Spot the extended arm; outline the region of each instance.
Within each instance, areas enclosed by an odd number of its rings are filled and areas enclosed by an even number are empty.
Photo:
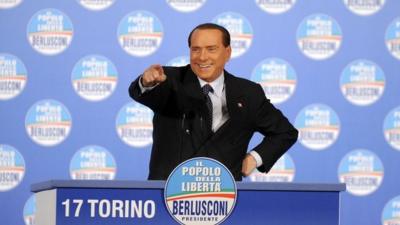
[[[129,93],[132,98],[141,103],[149,107],[154,111],[160,110],[164,105],[168,96],[169,91],[168,90],[168,82],[166,82],[167,78],[161,65],[152,65],[144,71],[142,75],[138,77],[135,81],[132,82],[129,88]]]

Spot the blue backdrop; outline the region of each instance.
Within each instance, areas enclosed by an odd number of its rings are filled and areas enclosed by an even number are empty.
[[[151,111],[132,101],[128,95],[129,83],[151,64],[182,65],[188,61],[187,35],[194,26],[206,22],[215,22],[227,27],[232,36],[233,56],[226,68],[231,73],[260,83],[264,88],[266,95],[292,122],[300,131],[299,140],[267,176],[255,173],[244,181],[278,181],[324,183],[346,182],[349,190],[342,195],[341,225],[361,224],[368,225],[400,223],[400,184],[397,173],[400,169],[400,106],[399,98],[400,82],[400,2],[395,0],[332,0],[328,1],[306,0],[231,1],[225,0],[169,0],[163,1],[87,0],[64,1],[36,0],[0,0],[0,217],[3,224],[34,224],[35,200],[30,190],[30,184],[50,179],[113,179],[146,180],[151,144]],[[254,135],[249,148],[260,142],[260,135]]]

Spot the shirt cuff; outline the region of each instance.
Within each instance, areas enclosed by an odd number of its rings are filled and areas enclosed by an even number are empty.
[[[145,91],[146,92],[149,91],[156,87],[158,84],[155,85],[150,87],[144,87],[142,84],[142,75],[139,79],[139,80],[138,84],[142,95]]]
[[[250,151],[249,154],[253,156],[256,161],[256,166],[259,167],[263,165],[262,159],[260,155],[255,151]]]

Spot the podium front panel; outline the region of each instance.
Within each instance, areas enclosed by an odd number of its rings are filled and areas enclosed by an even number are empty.
[[[32,187],[33,191],[38,192],[38,222],[42,225],[90,225],[100,224],[104,225],[157,224],[178,224],[167,211],[164,201],[164,182],[90,182],[61,181],[46,185],[42,184]],[[232,213],[222,224],[283,225],[339,225],[340,191],[345,188],[340,185],[317,185],[295,184],[248,183],[244,184],[238,183],[238,193],[236,205]],[[212,221],[213,217],[205,217],[201,219],[207,219]],[[47,219],[39,218],[46,215]],[[55,216],[48,213],[55,212]],[[56,218],[50,222],[49,218]]]

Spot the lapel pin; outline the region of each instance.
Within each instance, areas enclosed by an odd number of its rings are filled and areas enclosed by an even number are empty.
[[[238,102],[237,105],[240,109],[241,108],[243,107],[243,104],[240,102]]]

